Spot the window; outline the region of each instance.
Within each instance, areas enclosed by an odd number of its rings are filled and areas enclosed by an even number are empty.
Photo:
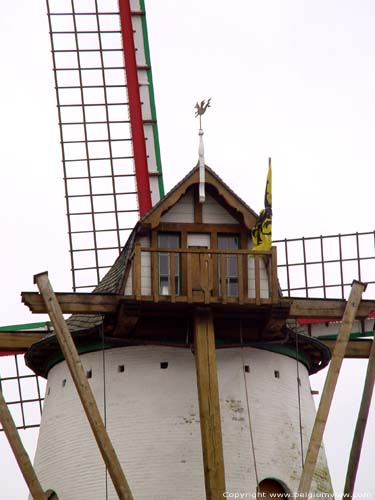
[[[238,297],[238,264],[237,255],[229,254],[225,256],[225,276],[227,295],[229,297]],[[237,250],[239,247],[239,239],[238,235],[230,235],[218,234],[218,250]],[[219,294],[222,295],[221,288],[221,267],[220,262],[218,262],[219,284]]]
[[[269,478],[262,480],[259,484],[257,490],[257,494],[262,493],[261,497],[265,499],[278,498],[289,498],[289,495],[284,487],[278,480]]]
[[[159,295],[170,295],[171,293],[170,253],[162,252],[158,254],[159,264]],[[158,244],[159,248],[165,248],[176,249],[180,248],[180,235],[177,233],[158,233]],[[174,279],[175,292],[176,296],[180,294],[180,254],[175,254],[174,272],[174,276],[171,278]]]

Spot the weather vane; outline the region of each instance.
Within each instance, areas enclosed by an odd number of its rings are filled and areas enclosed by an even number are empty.
[[[211,98],[209,98],[206,103],[205,99],[204,101],[203,99],[199,105],[198,101],[195,106],[196,111],[195,113],[195,117],[198,117],[199,115],[199,122],[200,130],[202,127],[202,116],[210,105]]]
[[[198,162],[199,170],[199,202],[204,204],[205,200],[205,168],[204,149],[203,138],[202,121],[202,116],[210,105],[211,98],[206,101],[203,99],[199,105],[198,101],[195,106],[196,112],[194,117],[199,117],[199,148],[198,152],[199,158]]]

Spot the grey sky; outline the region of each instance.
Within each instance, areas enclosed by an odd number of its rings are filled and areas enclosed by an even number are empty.
[[[370,0],[266,0],[262,1],[242,0],[232,3],[222,0],[192,0],[182,3],[175,0],[148,0],[146,6],[165,185],[169,189],[196,164],[198,142],[194,106],[198,99],[212,97],[212,107],[204,118],[206,162],[257,212],[262,207],[268,157],[273,159],[274,238],[374,230],[373,151],[375,127],[375,73],[373,59],[375,44],[375,3]],[[48,269],[55,290],[67,291],[71,288],[64,196],[48,30],[44,0],[4,3],[0,20],[2,75],[0,82],[0,137],[1,179],[0,188],[2,288],[1,325],[36,321],[20,303],[20,291],[33,289],[33,274]],[[346,362],[344,377],[339,387],[326,437],[327,451],[336,492],[342,489],[349,447],[362,386],[363,363]],[[372,471],[375,455],[371,442],[375,415],[372,411],[357,484],[359,492],[375,491],[375,481]],[[7,500],[26,498],[24,486],[13,460],[3,457],[10,452],[1,436],[2,481],[7,480]],[[321,377],[314,376],[311,381],[314,389],[321,386]]]

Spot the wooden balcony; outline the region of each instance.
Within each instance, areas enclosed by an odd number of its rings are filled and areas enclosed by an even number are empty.
[[[149,248],[136,245],[135,249],[131,258],[131,264],[124,293],[125,297],[134,299],[138,301],[179,303],[218,304],[238,304],[269,305],[278,303],[280,299],[277,275],[277,256],[275,246],[268,252],[254,252],[250,250],[212,250],[200,248],[179,249],[157,248]]]

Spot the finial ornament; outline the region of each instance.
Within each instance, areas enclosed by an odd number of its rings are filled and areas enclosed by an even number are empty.
[[[206,101],[202,100],[200,104],[197,102],[195,106],[196,112],[194,117],[199,117],[199,151],[198,149],[199,158],[198,162],[199,168],[199,203],[205,203],[205,168],[204,149],[203,138],[202,119],[201,121],[202,116],[210,105],[211,97]]]

